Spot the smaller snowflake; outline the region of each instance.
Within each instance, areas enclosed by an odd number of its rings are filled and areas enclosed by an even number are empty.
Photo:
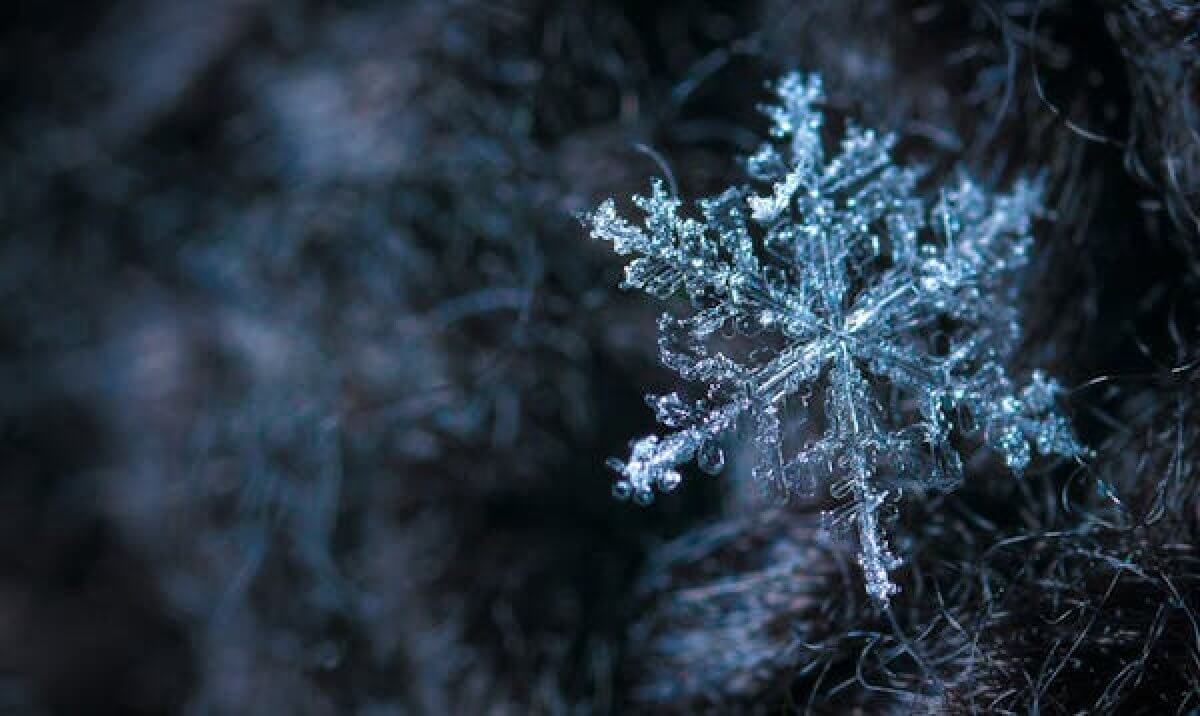
[[[1022,388],[1006,372],[1020,335],[1017,307],[1020,279],[1031,249],[1031,218],[1039,211],[1039,185],[1020,181],[1010,194],[990,195],[965,177],[941,191],[931,209],[915,192],[919,171],[891,164],[894,136],[850,126],[832,159],[824,156],[821,78],[792,73],[775,85],[778,104],[767,108],[773,138],[744,162],[750,183],[698,202],[702,220],[679,216],[680,202],[654,181],[650,196],[633,198],[646,217],[641,228],[619,216],[611,199],[585,218],[593,237],[609,241],[618,254],[637,256],[626,266],[623,288],[637,288],[663,299],[686,295],[695,309],[686,319],[664,314],[658,323],[661,361],[688,382],[703,386],[703,398],[694,401],[675,393],[646,396],[659,422],[673,431],[635,440],[628,461],[609,461],[620,476],[613,493],[645,503],[681,484],[680,465],[694,459],[705,472],[719,473],[725,461],[720,439],[744,421],[752,425],[757,455],[754,475],[784,494],[809,493],[821,483],[845,506],[834,512],[835,524],[854,525],[868,592],[882,604],[897,590],[888,575],[898,564],[881,525],[881,511],[906,488],[949,490],[962,482],[962,463],[951,436],[979,436],[1018,475],[1037,453],[1080,458],[1087,453],[1056,406],[1059,384],[1036,370]],[[812,397],[824,410],[789,409],[797,396],[807,407]]]

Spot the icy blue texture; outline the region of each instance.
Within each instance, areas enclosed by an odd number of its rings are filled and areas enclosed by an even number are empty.
[[[822,483],[843,506],[830,515],[834,524],[854,527],[868,592],[882,604],[897,590],[888,573],[898,565],[883,528],[885,508],[906,488],[951,490],[962,481],[962,462],[953,436],[974,436],[999,454],[1018,475],[1037,453],[1079,457],[1086,452],[1055,405],[1058,383],[1036,371],[1022,387],[1005,370],[1020,334],[1016,298],[1031,246],[1031,217],[1039,210],[1040,186],[1020,181],[1009,194],[990,195],[965,177],[939,191],[931,207],[914,192],[920,172],[891,163],[893,136],[851,126],[830,158],[822,147],[821,78],[792,73],[775,85],[778,104],[767,108],[773,138],[745,161],[750,184],[698,202],[701,219],[680,216],[680,202],[655,181],[650,196],[633,198],[646,217],[640,227],[621,217],[610,199],[586,218],[592,237],[611,242],[617,254],[633,255],[621,287],[641,289],[661,299],[687,296],[695,309],[686,319],[664,314],[659,321],[660,359],[686,381],[703,386],[703,399],[691,400],[674,393],[646,397],[658,420],[672,432],[637,439],[627,461],[609,461],[621,475],[613,494],[646,503],[681,483],[680,465],[694,459],[706,472],[719,472],[725,461],[719,441],[739,424],[751,427],[757,454],[755,476],[784,494],[809,494]]]

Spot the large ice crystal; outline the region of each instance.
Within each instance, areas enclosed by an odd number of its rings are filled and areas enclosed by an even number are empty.
[[[883,605],[896,590],[888,574],[897,564],[883,527],[885,509],[905,490],[952,490],[963,479],[959,446],[983,441],[1018,475],[1036,452],[1079,458],[1086,452],[1055,405],[1059,384],[1037,371],[1020,387],[1006,369],[1020,333],[1016,298],[1031,246],[1031,219],[1039,209],[1040,186],[1020,181],[1009,194],[991,195],[965,177],[942,189],[930,207],[916,192],[919,170],[892,164],[893,136],[850,126],[831,159],[824,152],[821,78],[792,72],[775,85],[778,104],[766,108],[773,138],[745,161],[749,184],[697,202],[702,219],[680,216],[681,201],[654,181],[650,196],[633,198],[646,217],[641,228],[621,217],[610,199],[585,218],[593,237],[610,241],[617,254],[637,256],[626,266],[623,287],[641,289],[661,299],[686,296],[695,308],[686,319],[664,314],[659,322],[661,360],[688,382],[703,386],[703,398],[694,401],[675,393],[646,396],[659,421],[673,432],[635,440],[629,460],[609,462],[621,474],[613,493],[645,503],[681,483],[680,465],[693,459],[708,473],[723,467],[722,437],[742,423],[751,427],[757,454],[754,475],[783,494],[808,493],[823,483],[840,505],[833,522],[855,528],[867,591]]]

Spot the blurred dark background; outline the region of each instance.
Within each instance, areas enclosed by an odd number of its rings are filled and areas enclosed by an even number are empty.
[[[862,681],[862,635],[875,629],[838,549],[814,542],[811,511],[763,505],[735,460],[729,478],[696,480],[645,510],[612,500],[604,459],[654,426],[640,395],[671,384],[654,348],[656,307],[618,292],[619,261],[588,241],[575,215],[611,195],[623,200],[669,169],[686,197],[704,195],[738,180],[737,158],[758,143],[765,82],[793,67],[826,75],[830,114],[899,133],[903,157],[943,173],[962,163],[992,186],[1044,171],[1052,191],[1029,293],[1026,359],[1063,377],[1084,438],[1101,449],[1094,471],[1126,494],[1174,495],[1172,530],[1090,545],[1101,562],[1190,544],[1194,369],[1196,325],[1197,9],[1188,2],[903,2],[899,0],[693,2],[123,0],[83,3],[14,1],[0,11],[0,714],[685,712],[863,708],[868,714],[915,707]],[[922,579],[949,585],[1005,538],[1083,524],[1055,500],[1075,479],[1061,466],[1029,479],[1021,496],[1047,508],[1008,507],[1012,492],[967,495],[942,533],[915,528],[899,541],[931,567],[907,574],[904,625],[931,625]],[[1044,629],[1012,642],[994,638],[992,595],[950,590],[937,596],[977,637],[976,669],[920,707],[937,712],[1006,693],[997,686],[1054,659],[1078,668]],[[1145,604],[1191,604],[1195,571],[1190,557],[1155,561],[1165,580],[1142,582],[1122,613],[1144,615],[1143,635],[1172,622]],[[1156,655],[1185,664],[1195,643],[1143,657],[1146,691],[1175,704],[1196,689],[1196,671],[1151,672]],[[1076,675],[1041,693],[1043,712],[1099,703],[1113,682]],[[1054,581],[1024,563],[994,567],[1015,588]],[[1079,583],[1058,546],[1047,548],[1060,591]],[[1007,633],[1061,610],[1057,597],[1004,625]],[[1070,598],[1102,605],[1113,590],[1105,581]],[[884,663],[894,687],[920,663]],[[781,582],[779,563],[806,565]]]

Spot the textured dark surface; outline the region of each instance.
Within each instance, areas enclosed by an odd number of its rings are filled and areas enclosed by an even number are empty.
[[[0,712],[21,713],[448,713],[765,711],[1163,713],[1199,707],[1196,539],[1198,299],[1199,6],[1177,0],[912,3],[889,0],[796,3],[310,2],[303,1],[12,3],[0,12]],[[611,500],[604,460],[652,425],[639,393],[668,385],[654,349],[654,307],[614,290],[618,261],[588,240],[574,215],[606,196],[629,196],[665,163],[687,197],[727,186],[763,121],[753,111],[765,81],[794,66],[825,75],[831,112],[899,133],[903,157],[947,172],[961,161],[989,182],[1044,170],[1054,212],[1039,228],[1022,357],[1063,377],[1081,437],[1099,453],[1086,470],[1047,466],[1014,483],[985,461],[969,465],[968,490],[899,514],[898,546],[910,556],[891,616],[870,609],[843,547],[821,538],[816,505],[764,505],[739,477],[700,481],[644,510]]]

